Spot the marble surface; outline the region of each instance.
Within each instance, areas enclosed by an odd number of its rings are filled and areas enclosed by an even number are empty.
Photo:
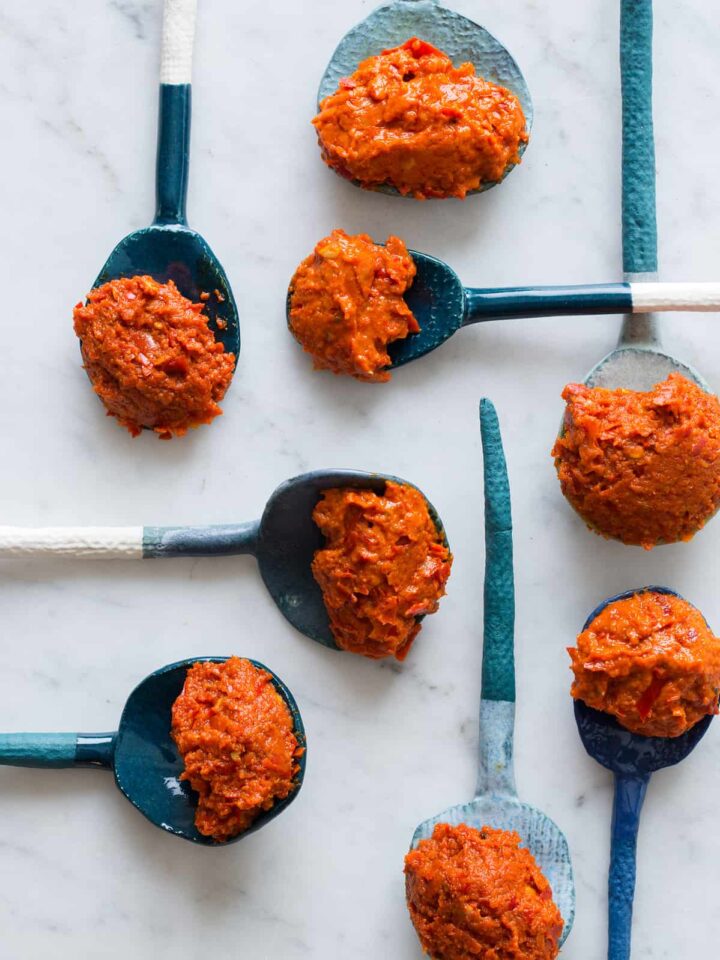
[[[524,69],[537,108],[534,135],[523,164],[502,187],[464,202],[418,203],[360,192],[323,168],[310,124],[317,81],[338,37],[372,7],[372,0],[274,1],[199,0],[189,214],[225,264],[242,313],[243,352],[221,421],[180,441],[134,440],[103,415],[81,370],[70,318],[114,242],[152,216],[160,0],[5,0],[0,11],[0,115],[5,133],[0,190],[4,278],[10,294],[2,318],[4,358],[0,409],[2,522],[30,524],[158,524],[235,521],[257,517],[270,491],[286,477],[323,465],[375,469],[402,475],[420,485],[440,510],[457,557],[448,595],[403,667],[335,654],[294,633],[269,601],[251,558],[147,563],[5,563],[0,568],[4,660],[0,678],[0,729],[113,729],[130,688],[152,669],[182,657],[233,652],[262,659],[287,681],[302,707],[311,747],[306,785],[296,804],[266,829],[225,851],[195,849],[149,826],[113,787],[111,776],[97,771],[0,771],[0,910],[3,959],[244,956],[253,960],[420,959],[403,903],[402,859],[417,822],[473,793],[482,627],[483,526],[477,404],[482,394],[496,401],[505,435],[516,529],[518,696],[516,773],[521,796],[551,815],[567,833],[574,857],[578,897],[576,926],[562,953],[569,960],[604,957],[611,778],[584,755],[571,716],[567,646],[596,602],[627,587],[658,581],[682,592],[720,627],[720,594],[717,589],[720,519],[688,545],[642,553],[589,535],[561,498],[548,452],[562,412],[559,394],[566,381],[580,378],[615,342],[619,317],[512,321],[462,331],[439,352],[400,371],[388,386],[370,386],[315,373],[284,327],[284,289],[297,262],[333,227],[404,236],[409,245],[447,259],[470,285],[612,281],[620,277],[618,11],[609,0],[497,3],[457,0],[456,8],[482,22],[505,41]],[[720,115],[715,79],[720,27],[706,0],[657,5],[656,95],[661,273],[667,280],[716,280],[720,209],[715,163]],[[718,943],[720,725],[682,767],[656,776],[648,794],[640,843],[634,958],[689,960]],[[719,317],[674,316],[665,322],[667,345],[720,386]]]

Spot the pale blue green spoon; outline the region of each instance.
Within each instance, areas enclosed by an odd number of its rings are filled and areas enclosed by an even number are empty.
[[[437,823],[467,824],[478,829],[484,826],[517,832],[551,885],[554,899],[564,920],[561,944],[572,929],[575,913],[575,887],[567,840],[555,823],[543,813],[518,799],[513,772],[513,747],[515,704],[514,637],[514,592],[512,526],[508,477],[496,412],[489,400],[482,400],[480,408],[485,484],[485,532],[486,554],[484,597],[484,635],[479,743],[480,767],[475,797],[472,801],[452,807],[420,824],[413,835],[412,846],[431,835]]]
[[[520,100],[529,134],[532,125],[533,109],[531,98],[523,76],[516,62],[502,44],[485,29],[467,18],[442,6],[437,0],[393,0],[378,7],[367,18],[350,30],[338,45],[322,78],[318,92],[318,107],[324,98],[335,92],[341,79],[352,74],[363,59],[404,43],[414,35],[432,44],[447,54],[454,64],[471,61],[479,76],[508,88]],[[381,192],[401,196],[393,186],[382,185],[375,188]],[[475,193],[483,192],[501,181],[484,183]],[[517,165],[511,163],[506,170],[502,179]],[[524,152],[526,144],[521,144],[520,155]]]
[[[94,767],[113,770],[116,785],[127,799],[154,825],[177,837],[207,846],[223,846],[241,839],[264,826],[292,803],[301,789],[306,767],[306,752],[299,757],[296,787],[286,798],[277,802],[257,818],[248,829],[231,840],[220,843],[198,832],[194,820],[198,797],[187,782],[179,779],[184,766],[170,733],[172,705],[182,690],[188,668],[198,661],[223,662],[228,657],[201,657],[184,660],[159,669],[144,679],[129,696],[116,732],[87,734],[77,733],[0,733],[0,765],[41,768]],[[299,747],[306,748],[305,731],[298,707],[291,692],[275,674],[258,661],[250,660],[254,665],[270,674],[275,688],[290,710]]]

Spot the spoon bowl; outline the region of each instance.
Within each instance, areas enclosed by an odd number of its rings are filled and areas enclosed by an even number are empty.
[[[559,942],[562,947],[573,926],[575,910],[575,887],[567,839],[557,825],[540,810],[511,797],[489,796],[480,796],[468,803],[452,806],[440,814],[425,821],[417,827],[412,839],[412,848],[416,847],[420,841],[429,838],[438,822],[454,825],[465,824],[479,830],[486,826],[515,832],[521,837],[523,846],[530,850],[540,869],[552,888],[553,896],[564,921],[563,931]]]
[[[335,92],[341,79],[354,73],[360,62],[387,49],[400,45],[415,35],[446,53],[455,65],[469,61],[474,65],[479,76],[505,87],[519,98],[526,120],[526,130],[530,132],[533,119],[533,105],[525,80],[517,64],[505,47],[485,29],[467,18],[442,6],[435,0],[393,0],[378,7],[364,20],[351,29],[339,43],[321,80],[318,92],[318,109],[323,99]],[[386,184],[373,188],[382,193],[402,196],[395,188]],[[495,181],[484,184],[472,193],[484,192],[502,181]],[[502,179],[517,165],[510,163]],[[527,144],[522,143],[518,152],[523,154]]]
[[[170,733],[172,704],[182,691],[188,669],[196,662],[224,662],[228,657],[203,657],[188,659],[166,666],[149,675],[133,690],[126,704],[116,733],[96,734],[52,733],[0,734],[0,764],[33,767],[61,767],[92,766],[112,769],[117,786],[126,798],[154,825],[175,836],[201,845],[217,847],[233,843],[263,827],[292,803],[302,787],[306,766],[306,752],[299,757],[296,787],[290,794],[259,815],[247,830],[226,841],[219,842],[198,832],[194,824],[197,796],[186,781],[179,780],[185,766]],[[299,746],[305,749],[306,741],[302,719],[292,693],[274,673],[258,661],[248,660],[256,667],[269,673],[275,688],[289,709]]]
[[[134,232],[118,242],[92,286],[96,288],[111,280],[147,274],[160,283],[174,282],[181,294],[195,303],[201,302],[201,294],[211,294],[202,313],[208,317],[208,324],[216,339],[222,343],[225,351],[235,355],[236,363],[240,348],[239,322],[236,304],[224,270],[203,237],[183,224],[155,224]]]
[[[517,798],[513,768],[515,697],[514,640],[514,593],[512,531],[509,484],[497,415],[490,401],[483,399],[479,409],[484,460],[486,561],[484,593],[484,633],[479,742],[479,773],[475,796],[470,802],[453,806],[421,823],[413,834],[412,847],[431,836],[437,823],[466,824],[477,829],[487,826],[517,833],[547,879],[564,922],[560,943],[565,941],[573,925],[575,913],[575,889],[570,855],[566,839],[555,823],[543,813]]]

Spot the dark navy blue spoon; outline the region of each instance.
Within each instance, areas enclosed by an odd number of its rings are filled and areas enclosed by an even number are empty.
[[[196,0],[165,0],[163,28],[156,179],[156,216],[151,226],[134,232],[121,240],[111,253],[94,283],[96,287],[110,280],[138,275],[149,275],[159,282],[173,280],[181,293],[194,302],[199,302],[201,293],[211,294],[204,310],[216,339],[237,358],[240,348],[239,322],[235,301],[223,268],[203,237],[188,227],[186,217],[191,109],[191,75],[196,5]]]
[[[335,487],[370,489],[382,494],[388,481],[406,484],[404,480],[388,475],[347,470],[327,470],[305,474],[286,481],[271,496],[260,520],[247,523],[188,527],[77,527],[43,528],[0,527],[0,557],[11,558],[139,559],[221,556],[252,554],[257,559],[262,577],[275,603],[289,622],[302,633],[330,648],[337,649],[330,627],[321,591],[312,574],[311,564],[315,551],[323,546],[323,538],[311,516],[323,490]],[[433,506],[425,499],[442,540],[447,543],[442,523]]]
[[[401,45],[414,35],[447,53],[453,63],[472,62],[479,76],[508,88],[521,102],[529,134],[533,119],[533,105],[525,80],[517,64],[505,47],[485,29],[467,18],[442,6],[435,0],[393,0],[376,8],[367,18],[350,30],[338,45],[322,78],[318,92],[318,106],[323,99],[335,92],[341,79],[353,73],[361,61],[386,49]],[[380,192],[401,196],[394,187],[383,185],[376,188]],[[482,192],[496,185],[498,181],[484,184],[476,193]],[[517,165],[511,163],[506,170],[502,179]],[[519,150],[521,156],[525,149],[524,143]]]
[[[199,833],[194,824],[197,796],[186,781],[179,780],[184,766],[170,733],[172,704],[181,692],[188,668],[197,661],[224,662],[228,657],[203,657],[184,660],[161,668],[144,679],[130,695],[121,716],[117,732],[92,734],[68,733],[0,733],[0,765],[43,768],[95,767],[113,770],[116,785],[127,799],[152,823],[175,836],[206,846],[223,846],[241,839],[264,826],[292,803],[301,788],[306,768],[306,753],[300,757],[296,789],[259,816],[248,829],[231,840],[221,843]],[[291,712],[296,737],[300,746],[306,748],[304,725],[296,703],[290,691],[276,675],[261,663],[251,660],[255,666],[271,674],[273,684]]]
[[[608,960],[629,960],[631,953],[632,914],[636,875],[636,849],[640,815],[651,775],[656,771],[679,763],[694,749],[705,734],[713,718],[709,714],[682,736],[675,738],[647,737],[632,733],[621,726],[613,716],[589,708],[584,702],[575,700],[574,707],[576,720],[581,739],[588,754],[615,775],[615,792],[612,825],[610,870],[608,886],[609,908],[609,927]],[[611,603],[648,591],[678,596],[674,591],[664,587],[648,586],[609,598],[599,605],[586,620],[583,630]]]
[[[658,283],[628,282],[601,284],[514,287],[508,288],[466,288],[450,265],[435,257],[411,249],[417,273],[405,299],[418,321],[421,330],[389,345],[392,370],[423,356],[440,346],[461,328],[485,321],[569,315],[625,314],[632,311],[660,310],[703,311],[720,310],[720,283]],[[290,324],[291,282],[286,299],[286,318]]]

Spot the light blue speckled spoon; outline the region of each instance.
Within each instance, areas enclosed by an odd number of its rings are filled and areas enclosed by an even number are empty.
[[[524,111],[528,134],[532,126],[533,110],[531,98],[523,76],[516,62],[502,44],[482,27],[465,17],[440,5],[436,0],[394,0],[375,9],[367,18],[350,30],[338,45],[322,78],[318,93],[318,103],[335,91],[341,79],[353,73],[361,61],[386,49],[400,45],[414,36],[432,44],[447,54],[455,65],[468,61],[473,63],[479,76],[506,87],[518,97]],[[384,185],[376,188],[382,192],[400,196],[395,188]],[[491,188],[497,183],[486,183],[475,194]],[[504,176],[514,168],[515,164],[509,164]],[[522,144],[519,152],[522,156],[526,145]]]
[[[479,407],[484,458],[486,562],[484,596],[484,636],[479,744],[480,768],[475,798],[468,803],[457,805],[422,823],[413,834],[412,846],[430,836],[437,823],[465,823],[479,829],[484,826],[517,832],[533,855],[550,884],[564,921],[563,943],[572,928],[575,912],[575,891],[572,867],[566,839],[555,823],[542,812],[518,800],[513,771],[513,743],[515,704],[514,641],[514,594],[512,530],[509,485],[497,415],[491,402],[484,399]]]

